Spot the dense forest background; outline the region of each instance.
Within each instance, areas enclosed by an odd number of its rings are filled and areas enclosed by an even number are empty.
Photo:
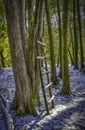
[[[1,67],[5,66],[6,67],[10,67],[12,66],[10,54],[9,44],[8,39],[7,28],[7,24],[5,14],[4,4],[3,0],[1,0],[0,3],[0,65]],[[58,0],[48,0],[48,5],[50,13],[50,18],[52,29],[54,43],[55,53],[56,64],[58,64],[59,56],[59,18],[58,14],[60,12],[60,16],[62,20],[62,13],[63,11],[62,6],[63,0],[59,1],[59,6],[58,4]],[[80,41],[79,33],[78,18],[78,11],[76,5],[77,7],[76,0],[75,3],[75,13],[73,7],[74,6],[74,2],[71,0],[69,2],[69,10],[68,27],[68,41],[69,63],[73,62],[72,61],[73,54],[72,50],[72,44],[74,44],[74,20],[75,19],[76,30],[76,34],[78,45],[79,47]],[[81,28],[82,35],[83,49],[85,50],[85,43],[84,45],[85,37],[85,2],[84,0],[80,0],[79,3],[80,12]],[[43,26],[44,31],[43,34],[46,45],[45,51],[47,56],[49,56],[49,44],[48,31],[47,29],[46,16],[44,12],[44,20],[43,18],[44,24],[44,28]],[[26,34],[27,36],[29,32],[28,30],[29,26],[28,28],[27,11],[27,3],[26,6],[26,30],[27,34]],[[80,59],[80,51],[78,48],[78,59]],[[75,16],[75,18],[74,18],[73,17],[73,13]],[[60,9],[59,8],[59,12],[58,11],[58,5]],[[85,56],[85,51],[84,52],[84,58]]]

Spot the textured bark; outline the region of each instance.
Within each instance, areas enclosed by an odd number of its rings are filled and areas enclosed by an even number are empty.
[[[42,42],[44,42],[43,39],[44,29],[43,31],[44,26],[43,28],[44,25],[44,0],[43,1],[41,0],[40,1],[39,14],[38,26],[37,33],[37,39]],[[38,55],[41,56],[45,55],[44,54],[44,50],[43,46],[42,46],[38,44],[37,45]],[[41,62],[41,66],[43,67],[43,59]],[[40,61],[36,61],[38,62]],[[38,63],[38,64],[39,64],[40,63]]]
[[[63,80],[62,93],[65,94],[70,94],[70,89],[69,76],[68,61],[68,46],[67,41],[68,27],[67,29],[68,25],[68,11],[69,1],[68,0],[64,0],[63,3],[63,9],[62,24],[62,29],[63,41],[62,39],[63,43],[62,41],[63,47],[62,45],[63,53],[63,57],[62,55],[63,60],[62,64],[63,62]]]
[[[26,29],[25,16],[25,0],[18,0],[18,8],[19,20],[20,30],[22,43],[23,51],[25,59],[26,61]]]
[[[29,0],[27,2],[28,6],[27,10],[28,8],[28,32],[29,34],[27,48],[27,60],[26,58],[27,62],[27,67],[28,73],[31,74],[31,63],[32,65],[31,61],[32,63],[31,57],[31,53],[33,53],[29,50],[31,50],[33,45],[32,46],[32,41],[34,38],[34,32],[33,28],[34,16],[34,0],[33,1]],[[30,74],[31,82],[32,82],[32,76]]]
[[[60,75],[62,78],[62,43],[61,30],[61,20],[60,9],[60,5],[59,0],[57,0],[57,4],[58,12],[58,23],[59,35],[59,48],[60,54],[59,52],[60,65]]]
[[[8,32],[10,48],[12,60],[13,69],[15,81],[16,90],[14,102],[13,107],[15,107],[17,111],[18,116],[20,113],[21,115],[24,114],[29,111],[29,113],[33,114],[34,113],[32,101],[32,97],[30,89],[31,85],[30,80],[27,74],[27,70],[26,70],[24,54],[23,53],[22,42],[20,30],[19,23],[18,11],[17,4],[17,0],[4,0],[5,4],[6,16],[7,20]]]
[[[39,90],[38,88],[39,84],[39,80],[38,75],[39,77],[38,65],[37,58],[36,60],[37,54],[37,31],[38,27],[39,13],[39,8],[40,4],[39,0],[37,1],[35,7],[35,12],[34,9],[34,1],[28,0],[28,17],[29,31],[28,48],[27,55],[28,53],[27,58],[27,66],[28,74],[29,74],[31,78],[31,82],[32,86],[31,89],[34,96],[34,101],[35,103],[35,99],[38,104],[40,104],[39,97]]]
[[[78,19],[79,29],[79,33],[80,45],[80,66],[82,70],[84,67],[84,60],[83,47],[82,37],[81,24],[81,20],[80,11],[79,4],[79,0],[77,0],[77,7]]]
[[[40,6],[39,11],[39,15],[38,28],[37,35],[38,33],[38,38],[39,40],[42,39],[43,33],[43,18],[44,8],[44,0],[43,1],[41,0],[40,1]]]
[[[73,59],[72,63],[74,66],[74,45],[72,32],[72,28],[70,26],[70,35],[71,39],[72,51],[72,58],[73,56],[72,60]]]
[[[74,31],[74,64],[75,68],[78,68],[78,46],[77,33],[77,27],[76,22],[77,24],[76,15],[76,2],[77,1],[73,0],[73,17]]]
[[[73,58],[71,54],[70,49],[68,47],[68,51],[70,58],[72,65],[74,63]]]
[[[42,42],[43,41],[42,36],[43,38],[43,18],[44,14],[43,16],[44,13],[44,0],[43,1],[41,0],[40,1],[39,15],[38,26],[37,35],[37,39]],[[43,56],[43,47],[38,45],[38,50],[39,48],[38,52],[39,50],[39,55]],[[42,62],[42,64],[43,64],[43,63]]]
[[[56,84],[57,84],[58,79],[57,78],[56,71],[55,62],[54,49],[54,45],[53,41],[52,30],[51,26],[50,17],[48,5],[48,0],[45,0],[45,4],[46,16],[47,24],[48,28],[48,32],[50,45],[50,51],[51,65],[51,78],[53,83]]]

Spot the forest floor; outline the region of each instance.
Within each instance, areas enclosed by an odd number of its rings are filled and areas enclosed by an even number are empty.
[[[55,96],[55,108],[50,110],[50,115],[46,115],[46,112],[42,94],[42,90],[40,89],[41,104],[40,108],[40,112],[38,116],[33,116],[28,114],[24,116],[20,116],[20,117],[15,115],[15,111],[10,111],[10,108],[9,110],[12,101],[14,97],[15,91],[15,86],[12,69],[10,68],[4,68],[0,69],[0,106],[4,103],[5,104],[3,108],[5,111],[6,116],[5,117],[7,121],[8,125],[7,125],[9,130],[49,130],[85,130],[85,73],[84,73],[79,70],[74,69],[74,67],[70,65],[69,67],[70,75],[70,80],[71,92],[70,96],[65,96],[61,95],[62,80],[59,77],[59,84],[54,86],[53,85],[52,91]],[[1,123],[2,119],[3,121],[2,111],[0,111],[0,130],[6,130],[5,125],[5,123]],[[44,77],[44,80],[46,84],[46,77]],[[2,99],[4,100],[1,101],[1,98]],[[57,70],[58,72],[58,67]],[[48,97],[48,92],[47,95]],[[14,128],[13,126],[14,124]]]

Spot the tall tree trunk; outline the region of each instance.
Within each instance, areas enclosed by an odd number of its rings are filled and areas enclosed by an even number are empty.
[[[78,19],[79,29],[79,33],[80,45],[80,68],[83,69],[84,67],[84,61],[83,48],[82,36],[81,23],[80,8],[79,5],[79,0],[77,0],[77,7]]]
[[[31,95],[31,90],[30,92],[31,84],[30,80],[27,74],[27,70],[25,64],[25,60],[23,52],[22,44],[21,33],[20,34],[19,20],[18,13],[17,0],[4,0],[5,4],[5,8],[7,21],[8,32],[10,48],[12,61],[13,69],[14,74],[15,82],[16,89],[14,102],[13,107],[17,109],[17,114],[19,115],[24,114],[29,111],[29,113],[33,114],[34,112],[32,99],[33,95]]]
[[[44,14],[43,16],[44,12],[44,0],[40,0],[40,4],[39,13],[39,17],[38,26],[37,35],[37,39],[42,42],[43,41],[42,36],[43,38],[43,18]],[[39,50],[37,51],[39,51],[39,55],[43,55],[43,47],[38,45]]]
[[[34,6],[34,0],[33,1],[29,0],[27,0],[28,8],[27,6],[28,12],[28,34],[29,34],[27,48],[27,62],[26,60],[27,65],[27,69],[29,74],[31,73],[31,68],[30,68],[32,63],[31,62],[31,51],[30,51],[32,47],[32,41],[34,37],[33,36],[34,32],[33,28],[34,16],[34,8],[35,4]],[[32,83],[32,78],[30,75],[31,81]],[[29,61],[29,62],[28,63],[28,61]]]
[[[67,29],[68,25],[68,11],[69,1],[68,0],[64,0],[63,3],[63,9],[62,24],[62,30],[63,40],[62,38],[63,43],[62,41],[63,46],[62,47],[63,51],[62,55],[63,53],[62,59],[63,57],[63,63],[62,61],[63,65],[63,80],[62,93],[65,94],[70,94],[70,90],[69,75],[68,60],[68,46],[67,41],[68,27]]]
[[[25,59],[26,61],[26,29],[25,16],[25,0],[18,0],[18,6],[19,20],[20,30],[22,43],[23,51]]]
[[[59,48],[60,54],[59,52],[60,57],[59,55],[60,59],[59,57],[60,61],[60,75],[62,78],[62,43],[61,30],[61,20],[60,9],[60,5],[59,0],[57,0],[57,4],[58,12],[58,22],[59,34]]]
[[[74,64],[75,68],[78,68],[78,47],[77,34],[77,28],[76,21],[77,23],[76,16],[76,2],[77,1],[73,0],[73,17],[74,31]]]
[[[39,77],[38,65],[37,58],[36,60],[37,54],[37,32],[38,26],[39,12],[40,2],[39,0],[36,2],[36,6],[35,4],[34,6],[34,1],[28,0],[28,17],[29,31],[28,48],[27,55],[28,53],[27,58],[27,66],[28,74],[30,75],[32,87],[31,88],[32,92],[34,96],[34,101],[35,99],[37,103],[38,100],[38,104],[40,104],[39,97],[39,88],[38,90],[39,84],[39,80],[38,75]],[[35,10],[34,12],[34,7],[35,5]]]
[[[43,1],[41,0],[40,1],[40,5],[39,12],[39,16],[38,27],[38,31],[37,32],[38,36],[37,36],[39,40],[41,40],[43,35],[43,18],[44,8],[44,0]]]
[[[56,84],[58,80],[57,77],[56,72],[55,61],[54,50],[54,46],[53,39],[51,26],[50,17],[48,4],[48,0],[45,0],[45,4],[46,16],[47,24],[48,28],[48,32],[50,45],[50,50],[51,64],[51,78],[53,83]]]
[[[71,46],[72,50],[72,58],[73,56],[72,60],[73,59],[72,63],[74,66],[74,44],[73,40],[72,29],[70,25],[69,24],[70,28],[70,34],[71,42],[72,48]]]

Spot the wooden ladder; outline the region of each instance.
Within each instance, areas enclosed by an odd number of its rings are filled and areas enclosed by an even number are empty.
[[[39,60],[39,64],[40,74],[41,85],[44,99],[46,110],[48,115],[49,113],[50,115],[48,104],[52,103],[50,104],[52,104],[52,108],[54,108],[54,97],[56,96],[52,95],[52,93],[51,88],[53,83],[50,81],[49,73],[52,72],[48,70],[47,62],[47,58],[44,53],[44,56],[37,56],[37,60]],[[42,72],[41,67],[41,61],[44,60],[45,64],[46,71],[44,72]],[[45,84],[43,78],[44,75],[48,76],[47,77],[48,85],[45,86]],[[48,101],[46,95],[46,90],[50,91],[49,92],[50,99]],[[45,46],[45,44],[39,41],[37,41],[37,43],[43,46],[44,48]]]

